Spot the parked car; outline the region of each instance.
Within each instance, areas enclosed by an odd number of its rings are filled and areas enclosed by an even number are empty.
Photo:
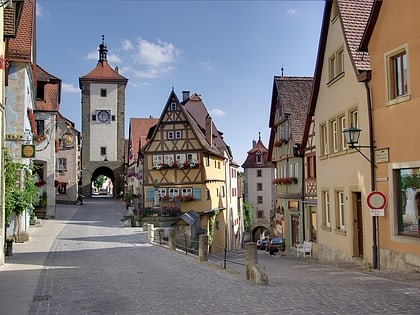
[[[269,242],[269,239],[265,238],[266,239],[258,240],[257,243],[257,250],[264,250],[266,249]]]
[[[268,251],[270,255],[272,255],[280,251],[284,251],[285,247],[285,243],[283,238],[272,238],[270,242],[267,247],[267,251]]]

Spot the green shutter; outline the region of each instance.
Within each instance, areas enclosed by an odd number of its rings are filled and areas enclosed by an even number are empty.
[[[155,189],[153,188],[147,188],[146,191],[146,201],[154,201],[155,195]]]
[[[193,188],[193,198],[196,200],[201,200],[201,189],[199,188]]]

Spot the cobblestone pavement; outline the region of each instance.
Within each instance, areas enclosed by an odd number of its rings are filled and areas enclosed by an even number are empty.
[[[102,198],[86,200],[85,205],[77,208],[73,206],[58,206],[56,220],[48,220],[40,227],[34,228],[32,241],[14,246],[14,256],[8,257],[6,265],[0,267],[0,292],[1,314],[9,315],[38,314],[247,314],[420,314],[420,286],[418,281],[406,274],[390,278],[379,274],[366,272],[352,268],[321,264],[313,260],[296,259],[291,256],[271,256],[259,251],[259,263],[266,268],[269,279],[269,285],[257,285],[247,282],[244,278],[242,266],[229,270],[223,270],[212,263],[200,263],[195,255],[186,255],[181,252],[171,252],[162,246],[147,244],[147,234],[140,228],[124,228],[119,218],[127,211],[119,201]]]

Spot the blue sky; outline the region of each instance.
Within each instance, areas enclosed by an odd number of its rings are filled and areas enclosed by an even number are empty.
[[[98,57],[98,47],[104,34],[108,50],[108,62],[113,67],[118,66],[120,73],[129,79],[126,91],[126,138],[128,134],[128,122],[131,117],[159,117],[173,87],[180,100],[184,90],[200,94],[218,129],[223,132],[226,143],[231,147],[235,161],[241,165],[245,160],[253,139],[258,139],[259,131],[263,142],[268,148],[269,134],[269,115],[274,75],[280,75],[283,66],[285,76],[313,76],[324,3],[323,1],[201,1],[79,0],[37,0],[37,62],[43,69],[62,80],[62,88],[60,112],[75,123],[77,128],[81,130],[81,100],[78,79],[92,70],[96,65]]]

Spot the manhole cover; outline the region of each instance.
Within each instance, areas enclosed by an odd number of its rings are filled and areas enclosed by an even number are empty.
[[[37,295],[33,297],[33,301],[43,301],[48,300],[52,297],[49,295]]]

